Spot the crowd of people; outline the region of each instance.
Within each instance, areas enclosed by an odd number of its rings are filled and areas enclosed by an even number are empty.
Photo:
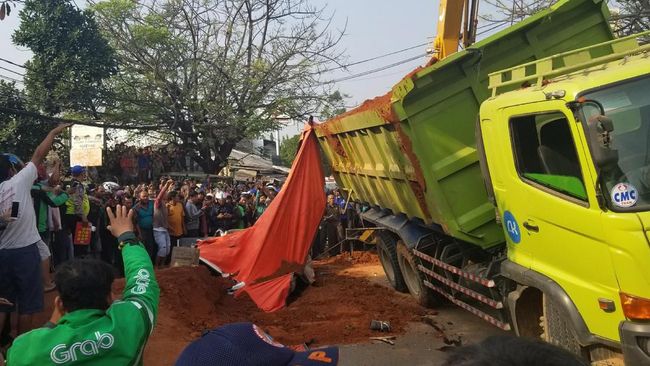
[[[120,185],[114,182],[88,183],[86,168],[73,166],[66,179],[56,158],[46,162],[45,158],[56,136],[69,126],[61,125],[51,131],[26,165],[13,154],[0,154],[0,360],[0,365],[17,365],[142,365],[143,350],[156,324],[160,295],[154,268],[168,262],[171,244],[184,236],[199,237],[250,227],[264,212],[279,190],[277,185],[254,182],[231,185],[162,178],[153,183],[134,185]],[[337,347],[297,350],[281,345],[252,322],[224,325],[207,333],[187,346],[176,361],[176,365],[259,366],[318,366],[339,364],[339,351]],[[584,365],[575,356],[551,345],[504,336],[454,352],[446,365],[533,365],[541,359],[547,365]],[[336,190],[330,193],[321,231],[325,231],[321,253],[329,252],[340,243],[342,228],[352,224],[352,207]],[[44,311],[44,291],[57,290],[50,321],[41,326],[34,323],[34,315]],[[112,301],[111,286],[116,275],[124,275],[126,284],[120,301]],[[17,314],[17,329],[11,331],[9,315]],[[56,269],[53,281],[50,276],[52,266]]]
[[[106,164],[113,176],[117,177],[123,184],[136,184],[140,182],[151,182],[155,177],[159,177],[164,172],[178,172],[195,171],[198,167],[195,162],[191,159],[187,151],[180,147],[172,145],[156,147],[148,146],[142,148],[138,148],[124,144],[117,144],[109,153],[106,160]]]
[[[109,216],[120,206],[133,211],[133,226],[136,237],[143,245],[152,263],[159,267],[170,263],[171,247],[184,237],[200,238],[251,226],[264,212],[279,190],[277,183],[271,182],[264,184],[260,181],[236,184],[185,179],[176,181],[168,177],[160,177],[153,183],[150,170],[142,170],[138,178],[148,182],[138,184],[98,183],[92,182],[85,167],[77,166],[64,170],[59,159],[50,155],[46,158],[51,141],[60,131],[54,130],[41,145],[28,164],[23,164],[21,159],[11,154],[3,154],[0,160],[0,210],[0,297],[12,303],[19,299],[17,333],[21,334],[32,328],[32,316],[43,308],[43,293],[58,288],[50,273],[76,258],[97,259],[112,267],[119,277],[125,275],[125,266],[118,239],[111,231]],[[7,309],[0,308],[0,343],[5,345],[12,341]],[[35,268],[31,265],[37,255],[40,268]],[[143,149],[143,154],[148,154],[151,150]]]
[[[127,185],[110,182],[96,184],[88,181],[86,169],[80,166],[71,167],[69,179],[61,180],[60,164],[55,162],[47,166],[41,165],[39,171],[44,172],[32,189],[32,195],[39,208],[37,223],[42,240],[51,249],[52,264],[55,268],[73,258],[88,257],[100,259],[116,267],[119,273],[123,275],[123,268],[116,240],[110,233],[106,209],[114,210],[118,204],[134,210],[134,222],[137,235],[143,243],[153,262],[158,266],[169,264],[171,249],[182,238],[197,238],[218,235],[227,231],[249,227],[262,215],[279,190],[273,183],[250,182],[233,185],[224,183],[198,182],[193,179],[174,180],[169,177],[161,177],[155,182]],[[75,236],[79,221],[92,229],[88,243],[81,243]],[[46,282],[46,289],[54,288],[52,283]]]

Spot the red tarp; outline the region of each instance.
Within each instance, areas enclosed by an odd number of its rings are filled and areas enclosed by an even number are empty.
[[[308,125],[302,135],[302,142],[289,175],[281,190],[264,213],[252,227],[221,237],[208,239],[199,243],[200,254],[202,258],[216,265],[226,273],[231,273],[237,281],[244,282],[245,286],[239,291],[245,291],[261,310],[272,312],[284,307],[289,293],[292,273],[301,271],[325,208],[324,181],[317,138],[313,129]]]

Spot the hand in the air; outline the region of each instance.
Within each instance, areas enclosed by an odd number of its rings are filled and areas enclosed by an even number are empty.
[[[116,238],[124,233],[134,231],[133,222],[133,210],[128,210],[126,206],[121,205],[117,205],[115,215],[109,206],[107,209],[107,213],[110,223],[111,224],[107,227]]]

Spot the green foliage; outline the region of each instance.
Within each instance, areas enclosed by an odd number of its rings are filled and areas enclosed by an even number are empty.
[[[16,154],[25,161],[29,160],[33,152],[40,142],[45,138],[52,126],[49,124],[23,115],[19,112],[13,113],[8,113],[0,112],[0,152],[10,152]],[[15,83],[10,83],[0,80],[0,105],[18,111],[25,111],[24,93],[15,87]]]
[[[341,94],[340,91],[336,91],[327,96],[326,102],[323,107],[320,114],[320,120],[324,121],[330,119],[346,112],[344,100],[345,98],[349,98],[349,96],[345,94]]]
[[[97,110],[101,106],[104,95],[103,80],[116,72],[117,66],[113,51],[100,33],[92,12],[89,10],[83,11],[73,6],[69,0],[26,0],[23,8],[20,13],[21,24],[11,38],[15,44],[29,48],[35,56],[26,64],[27,71],[25,83],[29,99],[35,108],[52,115],[64,111],[80,111],[97,119]]]
[[[291,167],[297,153],[298,147],[299,147],[300,135],[295,135],[295,136],[282,140],[280,147],[280,158],[283,165],[287,167]]]

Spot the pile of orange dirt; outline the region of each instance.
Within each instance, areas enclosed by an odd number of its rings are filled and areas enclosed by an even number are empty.
[[[351,264],[380,264],[379,258],[375,253],[368,251],[355,251],[351,253],[346,252],[336,256],[318,261],[319,265],[332,264],[336,265]]]
[[[389,321],[392,328],[390,335],[404,333],[408,321],[417,321],[428,312],[416,304],[410,297],[378,284],[369,282],[360,271],[349,271],[353,267],[368,267],[372,271],[381,271],[375,255],[365,252],[355,252],[350,262],[349,253],[314,263],[318,282],[306,289],[284,309],[273,313],[264,313],[245,295],[236,299],[226,294],[226,290],[233,282],[211,274],[206,267],[182,267],[166,269],[156,272],[161,289],[160,308],[156,327],[145,351],[145,365],[171,365],[186,345],[192,340],[200,336],[203,331],[227,323],[248,321],[259,325],[281,343],[291,345],[311,342],[315,345],[344,344],[367,342],[369,337],[388,334],[369,330],[371,320]],[[115,285],[115,292],[121,293],[124,284],[122,279]],[[362,261],[354,266],[353,260]]]

